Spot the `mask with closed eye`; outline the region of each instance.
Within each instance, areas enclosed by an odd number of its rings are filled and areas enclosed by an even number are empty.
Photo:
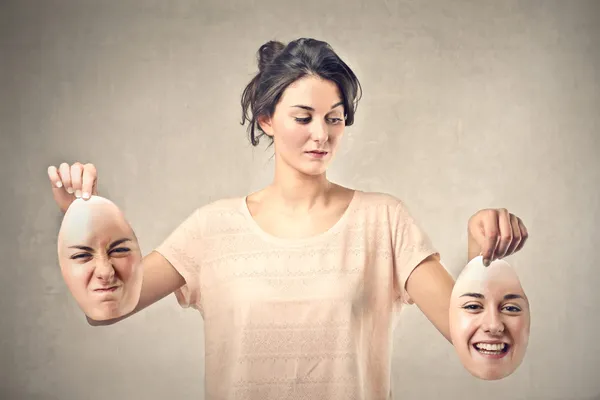
[[[120,317],[132,311],[138,303],[142,285],[141,254],[137,238],[119,208],[109,200],[98,196],[92,196],[89,200],[77,199],[71,204],[64,216],[58,236],[58,257],[62,275],[64,280],[79,306],[90,319],[101,321]]]

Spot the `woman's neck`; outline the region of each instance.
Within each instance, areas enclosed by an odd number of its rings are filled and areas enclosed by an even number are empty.
[[[291,213],[300,212],[307,212],[316,207],[319,208],[327,206],[330,201],[331,195],[336,185],[327,180],[325,173],[315,176],[305,175],[298,171],[293,171],[292,173],[276,175],[273,183],[265,189],[268,200],[273,206],[283,211]]]

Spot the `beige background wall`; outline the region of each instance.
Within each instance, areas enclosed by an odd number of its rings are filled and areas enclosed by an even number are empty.
[[[255,53],[262,43],[272,38],[288,41],[305,35],[329,41],[360,77],[365,93],[356,118],[329,173],[332,180],[361,189],[389,192],[404,199],[442,252],[444,261],[455,276],[466,261],[466,223],[471,214],[484,207],[505,207],[524,219],[532,236],[523,252],[508,259],[518,270],[532,305],[532,332],[526,361],[514,375],[500,382],[480,382],[463,370],[452,349],[415,307],[405,310],[396,335],[393,368],[394,389],[399,399],[600,399],[600,306],[598,258],[600,207],[600,30],[598,1],[403,1],[329,0],[277,1],[160,1],[4,0],[0,2],[1,262],[0,398],[13,400],[203,399],[203,340],[201,315],[179,308],[173,295],[128,320],[107,328],[90,328],[61,280],[55,249],[60,217],[51,197],[45,168],[63,161],[93,161],[100,171],[100,193],[123,207],[147,254],[195,208],[220,197],[243,195],[269,183],[272,173],[271,150],[252,149],[240,124],[240,92],[256,70]]]

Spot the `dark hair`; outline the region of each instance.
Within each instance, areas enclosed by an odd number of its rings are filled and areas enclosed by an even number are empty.
[[[352,70],[340,58],[328,43],[310,38],[300,38],[285,45],[278,41],[270,41],[262,45],[257,52],[257,57],[259,72],[244,89],[241,100],[242,112],[241,126],[249,121],[248,132],[250,141],[253,146],[257,146],[261,137],[265,135],[257,120],[259,116],[272,116],[276,106],[286,88],[295,81],[307,75],[314,75],[333,82],[337,85],[341,93],[346,116],[345,126],[352,126],[357,106],[362,94],[361,85]],[[256,128],[260,131],[258,137],[255,133]]]

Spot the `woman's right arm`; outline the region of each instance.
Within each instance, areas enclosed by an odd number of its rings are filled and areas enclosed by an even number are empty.
[[[96,321],[87,317],[88,322],[94,326],[111,325],[132,315],[167,296],[183,286],[186,282],[180,273],[160,253],[153,251],[142,259],[143,281],[138,304],[132,312],[116,319],[101,321]],[[63,162],[58,168],[51,165],[48,169],[48,175],[52,186],[53,196],[60,209],[64,214],[72,202],[77,198],[89,199],[91,195],[97,195],[97,171],[93,164],[82,164],[78,162],[71,165]]]

